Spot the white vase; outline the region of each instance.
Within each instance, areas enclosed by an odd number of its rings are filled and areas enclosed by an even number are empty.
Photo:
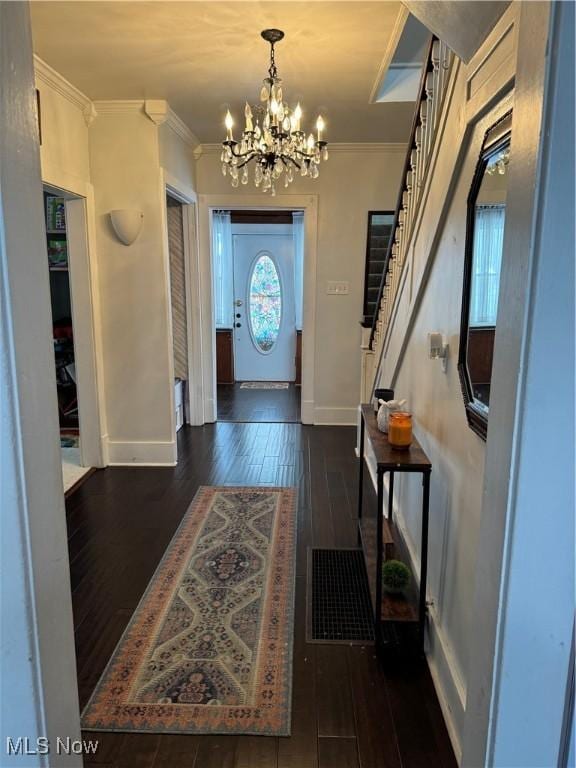
[[[404,410],[407,401],[404,399],[399,401],[395,400],[387,401],[379,400],[380,406],[377,415],[377,426],[380,431],[386,434],[388,433],[388,422],[390,413]]]

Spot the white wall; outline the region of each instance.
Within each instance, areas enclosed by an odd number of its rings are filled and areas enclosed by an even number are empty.
[[[90,156],[91,176],[95,191],[96,225],[99,271],[99,294],[102,322],[109,463],[173,463],[175,459],[173,396],[173,363],[171,350],[169,281],[164,226],[165,197],[161,182],[158,128],[141,109],[123,112],[103,111],[90,128]],[[128,247],[120,243],[110,226],[109,211],[119,208],[134,208],[142,211],[144,217],[142,231],[135,243]]]
[[[414,240],[408,253],[398,299],[386,340],[379,384],[394,387],[396,397],[406,398],[414,417],[415,432],[432,462],[428,572],[429,624],[427,653],[430,667],[456,753],[460,756],[465,724],[470,670],[476,663],[469,650],[480,617],[472,611],[477,564],[482,555],[479,549],[486,443],[468,427],[457,367],[460,327],[466,224],[467,197],[486,130],[511,107],[510,52],[514,52],[514,36],[507,36],[505,45],[494,45],[510,26],[511,11],[480,56],[491,76],[482,92],[470,89],[470,77],[483,75],[475,60],[469,69],[460,65],[434,166],[426,192],[426,204],[416,224]],[[407,476],[395,484],[396,518],[403,530],[418,570],[419,566],[421,490],[419,479]],[[444,373],[440,362],[428,359],[427,333],[441,331],[449,343],[448,369]]]
[[[368,210],[391,210],[395,207],[400,175],[405,155],[404,147],[369,146],[365,150],[360,146],[332,149],[329,160],[320,166],[320,177],[316,180],[297,178],[287,191],[291,194],[313,194],[318,196],[318,240],[316,310],[315,423],[355,423],[360,383],[360,342],[367,225]],[[252,181],[244,188],[233,189],[228,178],[222,176],[218,149],[203,153],[197,163],[198,194],[236,196],[240,206],[243,194],[255,194]],[[346,296],[326,296],[327,280],[344,280],[350,282],[350,293]],[[262,197],[264,204],[280,203],[282,196],[280,189],[276,198]]]

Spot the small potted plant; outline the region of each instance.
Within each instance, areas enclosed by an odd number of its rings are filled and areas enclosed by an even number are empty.
[[[409,568],[401,561],[392,559],[385,562],[382,568],[382,583],[385,591],[391,594],[400,594],[404,592],[410,583],[411,575]]]

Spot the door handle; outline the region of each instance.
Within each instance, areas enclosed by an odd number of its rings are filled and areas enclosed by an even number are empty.
[[[235,322],[235,327],[238,328],[242,327],[241,326],[241,323],[237,322],[236,324]]]
[[[242,306],[243,304],[242,300],[237,299],[236,301],[235,299],[234,305],[238,307]]]

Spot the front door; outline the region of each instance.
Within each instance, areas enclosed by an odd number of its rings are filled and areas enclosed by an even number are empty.
[[[294,252],[292,235],[282,234],[238,234],[233,236],[234,282],[234,343],[235,377],[237,381],[294,381],[296,339],[294,289]]]

